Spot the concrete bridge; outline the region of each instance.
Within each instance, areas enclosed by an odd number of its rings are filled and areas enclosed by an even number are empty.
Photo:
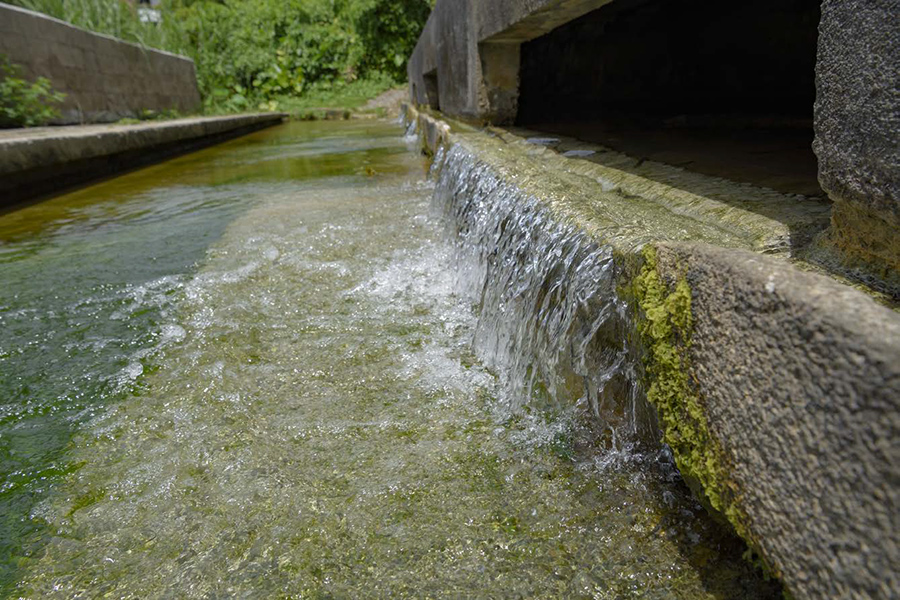
[[[897,26],[900,4],[897,0],[763,0],[751,3],[727,3],[714,0],[439,0],[408,64],[414,102],[471,121],[530,126],[537,130],[572,133],[641,157],[677,153],[675,160],[714,174],[750,182],[794,193],[825,192],[834,203],[829,241],[840,250],[835,255],[852,274],[864,270],[863,280],[900,295],[900,113],[900,37]]]
[[[900,590],[900,451],[896,442],[900,429],[900,127],[900,0],[763,0],[751,3],[655,0],[439,0],[409,62],[411,120],[418,120],[426,152],[457,147],[525,196],[540,198],[592,231],[589,214],[612,214],[612,221],[628,222],[632,215],[607,195],[610,189],[668,207],[673,215],[717,226],[748,241],[720,243],[682,237],[684,229],[649,228],[640,283],[661,282],[673,302],[685,282],[690,291],[689,343],[649,338],[645,388],[681,381],[660,410],[667,442],[687,430],[702,430],[703,446],[672,443],[677,463],[697,495],[722,512],[796,598],[891,598]],[[654,344],[673,343],[680,358],[666,375],[654,361]],[[720,466],[707,473],[696,467],[697,454]],[[686,404],[700,406],[704,414],[695,420]],[[577,193],[560,181],[580,181]]]

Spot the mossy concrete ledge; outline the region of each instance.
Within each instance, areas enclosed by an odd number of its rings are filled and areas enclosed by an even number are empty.
[[[463,157],[525,198],[537,198],[550,213],[613,249],[622,262],[621,294],[632,303],[644,362],[643,389],[656,410],[663,440],[670,446],[684,479],[710,511],[728,521],[754,552],[747,554],[783,582],[793,599],[852,598],[895,598],[900,585],[900,330],[900,313],[877,303],[873,297],[795,262],[793,235],[822,223],[822,210],[778,201],[771,193],[694,175],[679,177],[653,164],[637,173],[617,171],[617,155],[594,162],[566,157],[495,128],[487,131],[444,119],[441,114],[406,106],[405,120],[416,125],[425,152],[435,157],[437,178],[476,171],[446,170],[448,157]],[[478,193],[476,185],[460,185],[464,193]]]
[[[125,125],[98,125],[23,129],[0,131],[0,208],[31,200],[128,169],[146,165],[172,156],[201,148],[283,122],[287,115],[279,112],[214,117],[190,118]]]
[[[900,472],[900,316],[855,290],[820,275],[801,271],[781,260],[745,251],[700,244],[674,242],[657,244],[644,250],[645,263],[634,284],[644,317],[639,327],[646,350],[647,398],[657,406],[664,435],[686,480],[711,507],[727,519],[795,598],[892,598],[900,587]]]

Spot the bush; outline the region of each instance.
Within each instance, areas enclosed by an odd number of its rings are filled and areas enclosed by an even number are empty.
[[[16,4],[66,20],[76,25],[149,46],[187,55],[195,61],[200,89],[207,109],[233,111],[273,107],[281,98],[301,96],[311,90],[319,90],[362,79],[380,81],[386,77],[397,83],[406,80],[405,65],[433,4],[433,0],[165,0],[161,7],[163,19],[159,25],[141,23],[132,7],[120,0],[9,0]]]
[[[0,55],[0,128],[25,127],[44,125],[60,115],[54,105],[64,100],[64,94],[53,91],[49,80],[42,77],[33,83],[20,78],[21,68],[11,63],[6,57]]]
[[[406,81],[406,62],[413,50],[434,2],[422,0],[397,1],[393,0],[369,0],[365,2],[358,2],[358,13],[354,19],[356,29],[366,50],[361,65],[362,70],[382,72],[390,76],[397,82]]]

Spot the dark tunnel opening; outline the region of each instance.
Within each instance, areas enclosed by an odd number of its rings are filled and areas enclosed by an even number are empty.
[[[765,0],[737,3],[714,0],[618,0],[522,45],[517,124],[530,129],[566,135],[607,146],[630,155],[791,193],[823,196],[818,183],[816,159],[812,151],[816,50],[821,0]]]
[[[425,95],[429,107],[435,110],[440,110],[439,90],[437,70],[436,69],[424,74],[423,78],[425,87]]]

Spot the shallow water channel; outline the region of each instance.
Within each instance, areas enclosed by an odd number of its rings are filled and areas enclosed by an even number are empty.
[[[579,405],[550,409],[509,397],[513,369],[484,355],[498,348],[482,315],[486,291],[467,281],[467,252],[445,224],[446,211],[431,205],[434,188],[416,142],[393,122],[289,123],[0,216],[0,592],[8,597],[223,598],[765,598],[780,593],[742,558],[743,546],[706,516],[680,481],[665,450],[650,444],[597,443],[599,412]]]

